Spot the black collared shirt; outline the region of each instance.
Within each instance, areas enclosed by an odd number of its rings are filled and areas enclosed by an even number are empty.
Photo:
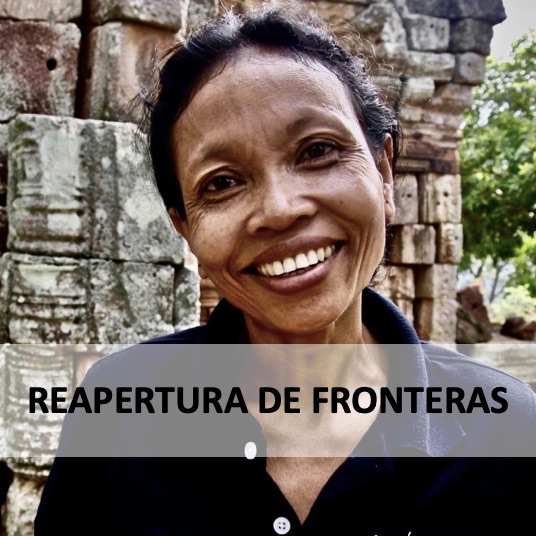
[[[460,387],[506,385],[510,394],[511,406],[502,426],[497,427],[487,414],[477,421],[463,421],[463,417],[442,413],[428,413],[422,409],[386,424],[389,415],[380,415],[350,457],[336,470],[320,493],[303,525],[265,468],[265,457],[197,458],[57,458],[45,489],[36,522],[36,535],[88,534],[201,535],[351,534],[373,536],[508,534],[525,533],[531,522],[536,480],[536,447],[536,404],[534,394],[526,385],[505,374],[433,345],[420,344],[415,331],[395,306],[368,288],[363,294],[363,319],[370,332],[385,344],[406,344],[412,350],[390,361],[390,369],[399,384],[429,386],[455,385]],[[245,328],[242,314],[226,302],[220,303],[207,325],[149,342],[171,344],[234,344]],[[105,359],[88,376],[96,384],[112,377],[121,377],[132,356],[124,355]],[[264,438],[254,418],[242,437],[235,438],[242,453],[246,442],[254,442],[260,455],[264,451]],[[477,458],[483,447],[494,447],[500,454],[502,442],[519,446],[517,458]],[[147,374],[154,372],[155,362],[147,360]]]

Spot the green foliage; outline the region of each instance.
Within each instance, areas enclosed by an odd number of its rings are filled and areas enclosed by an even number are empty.
[[[524,317],[526,321],[536,320],[536,298],[531,295],[526,285],[515,286],[507,287],[499,300],[489,305],[489,311],[490,319],[494,322],[503,324],[507,317],[515,316],[520,316]]]
[[[526,287],[531,295],[536,298],[536,236],[529,236],[525,235],[521,246],[517,251],[516,256],[513,261],[515,272],[510,279],[510,284],[515,285],[521,285]]]
[[[514,43],[510,61],[499,63],[492,58],[488,60],[487,81],[476,91],[473,104],[465,116],[466,123],[460,148],[463,197],[464,256],[461,268],[468,268],[471,258],[484,259],[490,256],[495,262],[511,259],[522,245],[523,234],[533,236],[536,230],[536,74],[534,66],[536,55],[536,35],[532,32]]]

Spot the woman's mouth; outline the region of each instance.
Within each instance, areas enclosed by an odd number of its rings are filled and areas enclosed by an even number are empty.
[[[258,274],[268,277],[281,277],[298,275],[307,271],[318,264],[322,263],[331,257],[337,248],[336,243],[328,246],[301,252],[294,256],[287,257],[276,261],[259,265],[255,267]]]

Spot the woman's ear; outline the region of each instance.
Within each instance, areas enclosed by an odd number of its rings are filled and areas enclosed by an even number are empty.
[[[378,170],[383,182],[383,192],[385,204],[385,217],[387,222],[391,222],[395,215],[394,192],[394,183],[392,167],[393,157],[393,143],[392,138],[388,133],[384,146],[382,156],[378,165]]]
[[[168,215],[173,226],[178,233],[188,242],[189,231],[187,221],[186,219],[181,217],[178,212],[175,208],[168,208]]]

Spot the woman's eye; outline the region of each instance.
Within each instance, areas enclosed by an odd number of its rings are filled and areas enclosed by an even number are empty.
[[[333,150],[333,146],[325,143],[314,143],[309,146],[306,149],[303,156],[303,160],[307,161],[316,159],[321,158],[327,155]]]
[[[229,176],[216,176],[207,183],[206,190],[210,192],[220,192],[228,189],[233,187],[236,183],[235,179]]]

